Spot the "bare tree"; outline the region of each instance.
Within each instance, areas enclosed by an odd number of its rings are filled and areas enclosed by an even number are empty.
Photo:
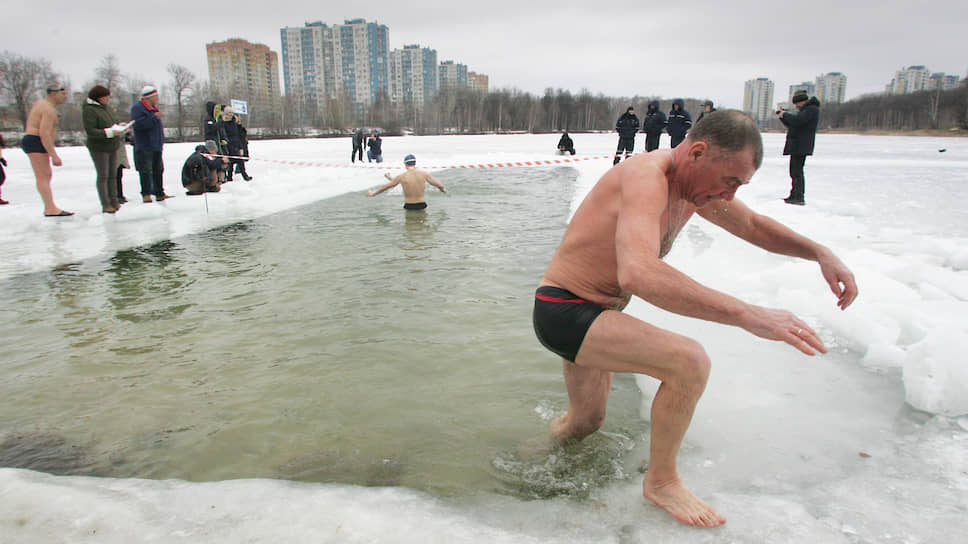
[[[167,70],[171,78],[171,87],[176,99],[177,109],[178,136],[180,140],[184,140],[183,128],[184,122],[184,101],[197,77],[186,67],[172,63],[167,66]]]
[[[122,81],[122,77],[119,60],[115,54],[107,54],[101,61],[95,71],[95,75],[98,80],[98,82],[114,92]]]
[[[51,68],[50,62],[45,59],[33,59],[5,50],[0,55],[0,95],[9,96],[12,100],[23,125],[26,129],[26,123],[29,106],[33,100],[55,76]]]

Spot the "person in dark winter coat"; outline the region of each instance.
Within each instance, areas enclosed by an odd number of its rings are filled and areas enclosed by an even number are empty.
[[[362,129],[357,128],[352,137],[352,145],[351,162],[354,163],[358,158],[362,163],[363,159],[363,155],[364,137]]]
[[[718,110],[714,106],[714,102],[710,100],[706,100],[703,104],[703,110],[698,118],[696,122],[697,123],[703,119],[704,115]]]
[[[634,141],[635,135],[639,130],[640,122],[634,111],[633,107],[629,106],[626,112],[619,117],[616,123],[616,130],[619,134],[619,140],[613,164],[618,164],[622,158],[623,150],[626,160],[634,151]]]
[[[379,134],[374,131],[371,135],[367,142],[368,150],[367,152],[368,162],[374,162],[381,163],[383,162],[382,151],[382,140]]]
[[[803,169],[807,155],[813,155],[817,127],[820,113],[820,101],[815,97],[808,97],[807,93],[801,90],[796,92],[792,98],[794,104],[799,111],[794,113],[781,109],[776,112],[782,124],[788,128],[783,154],[790,156],[789,171],[791,178],[791,191],[789,196],[783,200],[789,204],[800,205],[805,205],[805,181]]]
[[[143,202],[148,203],[152,202],[152,194],[158,202],[171,198],[164,193],[163,180],[164,166],[162,156],[162,150],[164,142],[164,134],[162,121],[163,113],[158,110],[157,106],[159,99],[158,91],[152,86],[148,85],[141,90],[141,100],[135,103],[131,109],[131,118],[134,123],[133,128],[134,151],[135,165],[139,173],[141,181],[141,191]]]
[[[661,135],[666,128],[667,124],[667,120],[665,114],[659,110],[659,101],[654,100],[649,103],[647,111],[644,118],[643,131],[646,135],[646,152],[650,152],[659,148]]]
[[[206,102],[205,111],[206,116],[203,122],[203,139],[207,141],[217,141],[217,121],[220,112],[217,111],[217,103],[213,101]]]
[[[566,131],[564,131],[557,145],[558,153],[562,155],[567,152],[574,156],[576,152],[573,141],[570,137]]]
[[[681,99],[675,99],[668,115],[667,131],[670,136],[672,149],[677,147],[685,138],[688,131],[692,125],[691,115],[684,108],[684,101]]]
[[[205,192],[219,192],[218,171],[228,163],[228,159],[210,157],[217,152],[215,141],[208,140],[206,145],[197,145],[195,151],[184,163],[182,171],[182,183],[186,190],[186,195],[199,195]]]
[[[243,157],[244,145],[242,130],[231,107],[227,106],[222,109],[221,115],[216,124],[219,137],[218,143],[221,153],[235,157]],[[230,158],[229,165],[224,181],[232,181],[233,169],[237,168],[246,182],[252,179],[245,171],[245,159],[239,158]]]
[[[239,115],[233,114],[238,130],[241,143],[240,155],[243,157],[249,157],[247,130],[242,123],[242,120]],[[235,172],[241,174],[246,182],[254,178],[246,173],[246,164],[247,160],[239,160],[235,165]]]

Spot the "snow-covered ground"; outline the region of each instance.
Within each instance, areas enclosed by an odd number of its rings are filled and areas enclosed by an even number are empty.
[[[709,532],[683,527],[643,501],[635,478],[610,485],[583,501],[561,498],[529,502],[502,496],[447,499],[403,488],[372,488],[266,480],[240,480],[208,483],[62,477],[15,469],[0,469],[0,542],[761,542],[955,542],[968,531],[968,207],[968,139],[820,135],[816,155],[806,161],[807,207],[788,206],[779,201],[789,190],[782,134],[767,134],[765,166],[738,195],[753,207],[830,246],[855,272],[862,295],[848,311],[840,312],[814,264],[765,254],[696,219],[686,228],[667,260],[702,282],[754,303],[789,308],[820,330],[832,353],[809,359],[782,345],[753,338],[743,331],[668,315],[635,300],[627,312],[701,340],[714,361],[713,374],[682,450],[681,467],[685,480],[729,518],[726,526]],[[126,171],[124,192],[131,202],[115,215],[101,214],[94,186],[94,170],[85,148],[62,148],[65,167],[55,169],[53,188],[57,205],[78,214],[70,218],[44,218],[26,157],[17,149],[3,150],[9,164],[2,196],[13,203],[0,209],[0,286],[19,280],[17,276],[300,206],[336,195],[378,186],[385,171],[400,171],[404,155],[416,153],[420,165],[438,167],[514,161],[555,160],[556,135],[386,137],[383,165],[349,165],[349,139],[251,142],[253,182],[234,182],[208,197],[186,197],[179,183],[181,166],[194,144],[166,145],[166,192],[178,197],[162,203],[139,203],[137,173]],[[572,208],[611,164],[614,135],[575,135],[580,176]],[[642,413],[646,420],[654,382],[644,377],[636,380],[643,392]],[[446,183],[447,171],[434,172]]]

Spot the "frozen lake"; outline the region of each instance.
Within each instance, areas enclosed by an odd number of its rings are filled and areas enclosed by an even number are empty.
[[[206,198],[185,196],[177,180],[192,144],[166,145],[166,191],[179,197],[159,204],[138,203],[137,173],[126,172],[125,193],[132,202],[114,216],[100,215],[90,159],[85,148],[65,148],[52,185],[58,205],[79,215],[66,219],[45,219],[25,155],[10,148],[0,216],[0,338],[7,347],[0,359],[0,467],[0,533],[20,542],[240,541],[421,542],[947,542],[968,530],[968,212],[968,139],[820,135],[806,167],[807,207],[783,205],[789,186],[781,134],[767,134],[764,166],[738,196],[752,207],[831,247],[855,272],[862,295],[848,311],[840,312],[814,264],[762,253],[697,218],[682,233],[667,261],[706,284],[757,304],[789,308],[817,328],[832,352],[814,359],[732,328],[670,315],[634,299],[627,312],[699,340],[713,359],[713,373],[679,457],[683,479],[729,519],[711,532],[683,527],[641,498],[641,468],[648,452],[648,407],[656,384],[646,377],[617,378],[604,429],[581,444],[537,459],[520,460],[516,452],[568,406],[558,360],[535,341],[530,324],[530,298],[573,209],[610,163],[614,135],[576,135],[577,162],[519,168],[443,169],[448,166],[552,159],[556,135],[413,137],[385,138],[382,168],[349,166],[349,139],[252,142],[252,183],[234,182]],[[450,194],[428,193],[429,211],[421,216],[403,214],[400,193],[364,198],[410,152],[447,186]]]

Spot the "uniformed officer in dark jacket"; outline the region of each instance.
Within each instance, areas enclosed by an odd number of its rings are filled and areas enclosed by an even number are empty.
[[[700,115],[696,121],[696,123],[702,120],[705,114],[710,113],[717,111],[714,106],[714,102],[710,100],[706,100],[703,104],[703,110]]]
[[[783,200],[789,204],[800,205],[805,205],[805,180],[803,170],[806,157],[813,154],[817,127],[820,113],[820,101],[815,97],[809,97],[805,91],[800,90],[795,93],[792,100],[798,111],[794,112],[787,111],[781,108],[777,112],[780,122],[788,128],[783,154],[790,156],[789,168],[792,184],[790,195]]]
[[[677,147],[685,138],[688,131],[692,125],[691,115],[684,108],[684,101],[681,99],[675,99],[668,116],[667,132],[670,136],[672,149]]]
[[[640,122],[634,111],[633,107],[629,106],[626,112],[619,117],[616,124],[616,130],[619,134],[619,141],[613,164],[616,164],[621,161],[623,149],[627,159],[634,151],[634,138],[640,127]]]
[[[646,133],[646,141],[645,148],[646,152],[650,152],[659,148],[661,134],[666,129],[667,121],[665,114],[659,110],[659,101],[654,100],[649,103],[647,112],[645,115],[643,125],[643,132]]]

